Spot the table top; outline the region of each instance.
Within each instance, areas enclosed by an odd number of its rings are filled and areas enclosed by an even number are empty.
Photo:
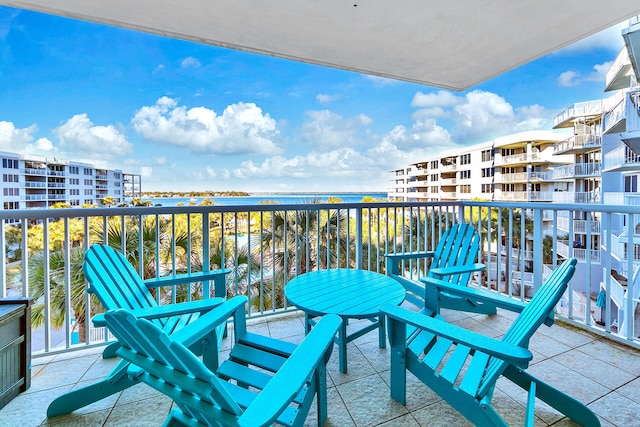
[[[405,289],[395,280],[379,273],[355,269],[331,269],[329,270],[320,270],[302,274],[289,281],[285,288],[285,294],[289,301],[295,306],[314,316],[321,316],[325,314],[335,314],[352,318],[367,318],[379,314],[379,305],[386,302],[398,305],[405,299]]]

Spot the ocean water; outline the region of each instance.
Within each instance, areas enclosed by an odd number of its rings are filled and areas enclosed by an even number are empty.
[[[345,203],[354,203],[362,201],[364,197],[369,196],[378,199],[386,199],[387,193],[335,193],[331,194],[305,193],[270,193],[268,194],[254,194],[244,197],[210,197],[209,199],[213,201],[215,205],[231,205],[235,206],[242,205],[255,205],[267,201],[276,202],[280,204],[299,204],[308,203],[317,200],[321,202],[326,202],[331,197],[336,197],[340,199]],[[155,205],[159,204],[163,206],[175,206],[181,203],[186,206],[193,202],[198,206],[205,198],[183,198],[173,197],[171,198],[155,198],[147,199],[152,201]]]

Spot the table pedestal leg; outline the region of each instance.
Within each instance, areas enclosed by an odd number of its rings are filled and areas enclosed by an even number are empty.
[[[338,340],[339,366],[339,370],[343,373],[347,373],[347,323],[343,317],[343,321],[339,329],[338,336]]]
[[[305,336],[308,335],[311,329],[311,318],[308,313],[305,312]]]
[[[378,319],[379,325],[379,348],[386,348],[386,316],[380,314]]]

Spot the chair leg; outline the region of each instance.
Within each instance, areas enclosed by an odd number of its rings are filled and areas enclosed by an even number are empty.
[[[47,412],[47,417],[50,418],[71,413],[73,411],[103,399],[113,394],[121,391],[138,383],[140,381],[131,379],[127,376],[127,370],[129,363],[125,361],[120,361],[112,371],[107,378],[94,384],[68,392],[57,398],[49,405]]]
[[[324,426],[328,415],[327,410],[328,404],[327,391],[326,370],[326,366],[321,363],[317,366],[315,374],[316,376],[316,387],[317,409],[317,414],[318,426],[320,427]]]
[[[530,390],[534,384],[536,397],[545,402],[572,420],[584,426],[591,427],[600,427],[600,422],[596,415],[585,405],[581,402],[538,379],[526,372],[509,364],[503,375],[525,390]]]

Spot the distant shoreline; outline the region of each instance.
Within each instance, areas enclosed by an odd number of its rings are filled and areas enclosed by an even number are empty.
[[[312,191],[306,192],[282,192],[278,191],[272,192],[247,192],[237,191],[205,192],[163,192],[150,192],[142,192],[142,198],[176,198],[195,197],[199,198],[216,197],[247,197],[277,195],[323,195],[346,194],[387,194],[383,191],[373,191],[369,192],[365,191],[351,191],[329,192],[316,192]]]

